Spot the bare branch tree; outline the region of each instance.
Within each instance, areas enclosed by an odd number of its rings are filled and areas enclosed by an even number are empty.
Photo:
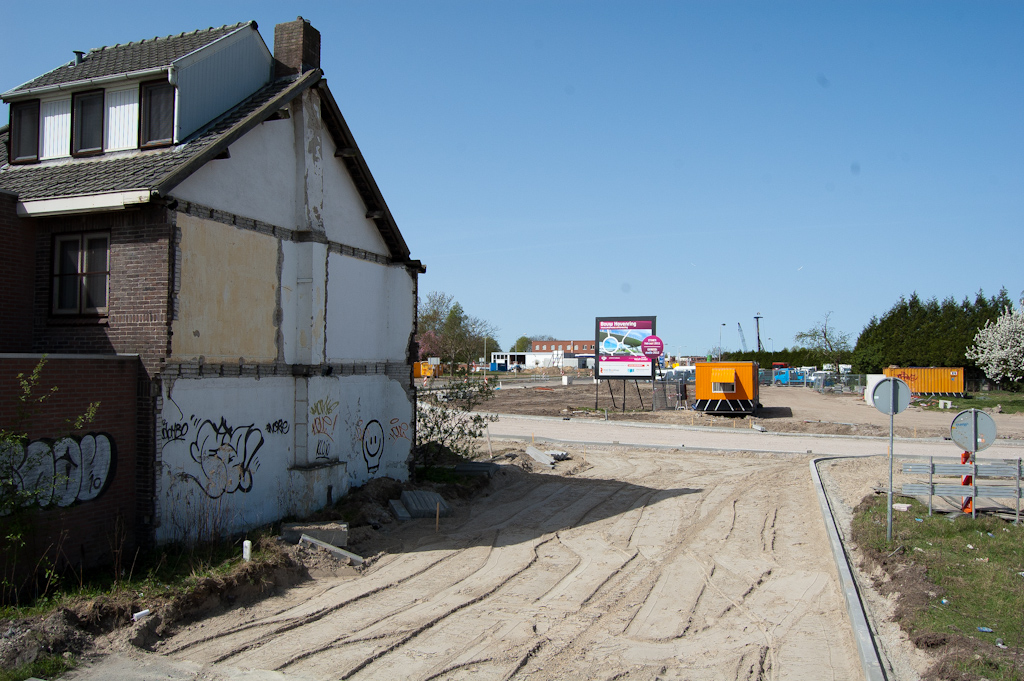
[[[839,365],[850,356],[852,349],[850,343],[850,334],[842,332],[830,324],[831,311],[825,315],[824,319],[807,330],[796,334],[795,339],[796,343],[820,354],[831,363],[835,371],[839,372]]]

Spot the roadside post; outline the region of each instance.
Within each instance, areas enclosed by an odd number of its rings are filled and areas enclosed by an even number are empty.
[[[984,450],[994,442],[997,436],[996,424],[990,415],[974,408],[962,411],[955,416],[951,424],[950,430],[951,440],[964,450],[961,459],[962,464],[971,463],[971,474],[961,475],[961,485],[970,487],[969,496],[963,496],[961,508],[963,512],[971,511],[972,517],[976,517],[977,471],[976,452]]]
[[[894,432],[894,415],[905,410],[910,405],[911,393],[909,386],[900,378],[888,377],[878,383],[872,391],[872,397],[874,405],[881,413],[889,415],[890,427],[889,450],[889,483],[887,501],[887,542],[892,542],[893,464],[894,456],[893,452]]]
[[[661,338],[655,335],[649,335],[641,341],[641,348],[645,356],[651,360],[652,366],[652,412],[656,410],[656,393],[657,365],[658,359],[664,351],[664,344]]]

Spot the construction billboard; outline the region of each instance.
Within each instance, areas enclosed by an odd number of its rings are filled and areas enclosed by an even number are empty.
[[[640,379],[650,379],[654,377],[654,363],[650,357],[645,356],[642,345],[645,338],[656,335],[656,317],[596,317],[595,336],[596,377],[601,378]]]

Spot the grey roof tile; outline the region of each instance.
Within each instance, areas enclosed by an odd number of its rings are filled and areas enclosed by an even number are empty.
[[[241,28],[252,25],[255,30],[255,22],[244,22],[164,37],[158,37],[130,43],[92,49],[84,55],[82,63],[76,65],[73,61],[58,67],[28,82],[9,91],[10,95],[40,87],[71,83],[95,78],[168,66],[174,61]]]

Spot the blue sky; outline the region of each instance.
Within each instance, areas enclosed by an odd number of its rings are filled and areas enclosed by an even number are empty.
[[[112,2],[54,4],[16,3],[5,9],[10,29],[0,47],[0,90],[7,90],[94,47],[253,19],[272,49],[274,25],[302,15],[322,32],[322,64],[327,80],[414,255],[428,266],[419,290],[449,292],[470,313],[496,324],[504,348],[521,334],[590,338],[596,316],[657,315],[659,335],[672,353],[702,354],[722,341],[726,349],[740,349],[737,322],[755,345],[754,314],[761,313],[761,340],[767,348],[793,346],[793,336],[831,313],[831,321],[855,338],[868,321],[914,291],[926,299],[994,294],[1004,285],[1015,300],[1024,286],[1024,2],[429,2],[247,2],[185,2],[170,6]]]

